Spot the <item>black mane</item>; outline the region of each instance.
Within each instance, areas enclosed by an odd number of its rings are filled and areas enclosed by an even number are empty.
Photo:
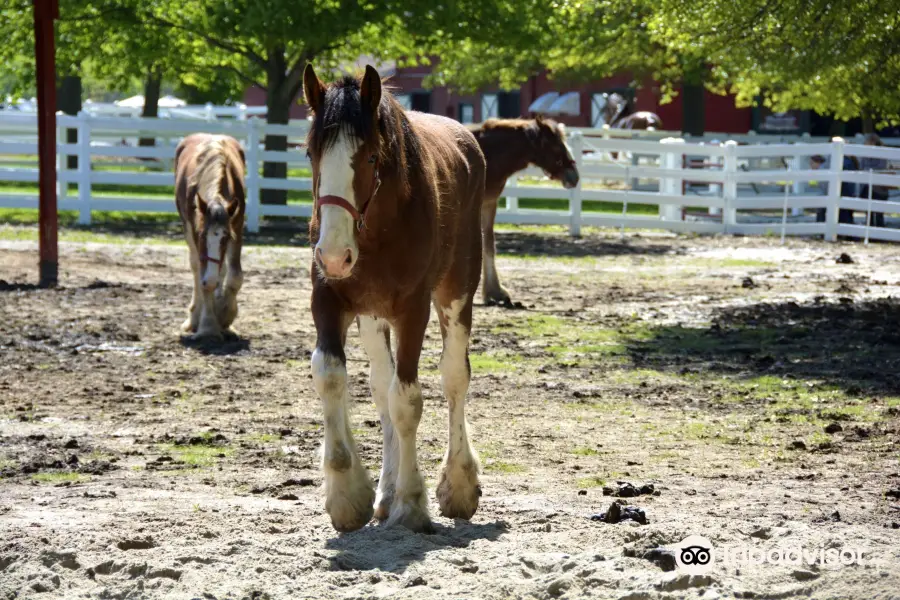
[[[386,86],[382,85],[381,99],[376,113],[362,98],[360,90],[361,81],[353,76],[345,76],[327,87],[321,112],[315,113],[308,139],[308,146],[312,153],[319,155],[334,145],[343,132],[363,141],[372,153],[377,154],[382,165],[382,170],[389,168],[395,169],[405,189],[409,168],[419,164],[420,146],[418,138],[412,129],[403,108],[396,100]]]

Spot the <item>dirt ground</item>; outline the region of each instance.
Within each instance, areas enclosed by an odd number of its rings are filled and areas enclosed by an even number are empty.
[[[500,272],[523,311],[476,305],[469,417],[483,465],[481,507],[471,523],[435,518],[436,534],[424,535],[372,525],[351,534],[336,535],[325,512],[318,461],[322,421],[307,362],[315,336],[308,309],[310,249],[262,244],[245,247],[246,279],[236,326],[242,337],[220,346],[196,346],[178,335],[191,291],[185,248],[177,243],[63,243],[60,289],[34,290],[36,251],[34,242],[0,242],[0,516],[0,598],[617,598],[900,598],[900,299],[900,247],[748,238],[592,233],[579,241],[547,230],[514,230],[499,234]],[[717,563],[705,576],[670,568],[673,547],[690,534],[705,536],[720,553],[725,548],[864,549],[862,564]],[[446,414],[437,369],[440,333],[433,322],[420,369],[426,407],[419,433],[420,457],[432,497],[445,442]],[[348,350],[354,433],[373,477],[379,468],[380,428],[367,386],[368,365],[353,328]],[[650,523],[590,520],[610,507],[619,480],[656,490],[624,501],[643,510]]]

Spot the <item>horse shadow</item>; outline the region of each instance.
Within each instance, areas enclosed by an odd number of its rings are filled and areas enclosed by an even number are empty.
[[[403,527],[388,527],[381,525],[368,527],[330,539],[325,543],[327,548],[338,552],[329,558],[330,569],[337,571],[357,571],[380,570],[402,574],[410,564],[422,560],[427,553],[448,548],[466,548],[475,540],[495,540],[508,531],[508,525],[502,521],[487,523],[474,523],[457,519],[451,528],[434,522],[434,532],[430,534],[415,533]]]
[[[633,244],[626,240],[614,240],[606,237],[588,236],[574,238],[566,234],[554,234],[500,231],[495,234],[496,251],[498,255],[538,256],[545,257],[567,257],[661,255],[684,252],[666,243],[649,243]]]
[[[227,356],[236,354],[250,350],[251,345],[249,340],[238,335],[232,332],[226,332],[224,336],[224,340],[220,341],[207,338],[198,338],[192,335],[180,335],[180,342],[182,346],[193,349],[204,355],[213,356]]]
[[[722,308],[714,315],[710,327],[667,326],[651,329],[645,339],[629,343],[626,349],[635,368],[692,373],[716,372],[746,378],[765,376],[821,381],[822,385],[839,388],[849,395],[863,397],[867,395],[896,395],[900,390],[896,374],[900,369],[900,299],[891,298],[857,301],[849,297],[840,298],[837,303],[827,302],[821,297],[804,304],[791,301]]]

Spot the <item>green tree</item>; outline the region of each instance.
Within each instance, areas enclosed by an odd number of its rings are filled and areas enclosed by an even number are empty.
[[[895,3],[875,0],[707,0],[701,3],[688,0],[661,0],[651,26],[656,39],[665,39],[674,50],[699,49],[710,65],[708,86],[713,90],[736,92],[739,103],[750,106],[758,96],[773,110],[810,109],[842,119],[862,117],[870,130],[875,122],[897,122],[900,118],[900,11]]]
[[[164,0],[139,6],[136,13],[142,22],[163,31],[186,35],[193,45],[194,64],[186,83],[208,89],[226,75],[245,86],[256,85],[267,92],[267,122],[271,124],[288,124],[290,108],[300,95],[303,71],[307,63],[314,62],[324,70],[335,69],[364,55],[380,58],[408,53],[411,49],[404,45],[403,12],[402,3],[373,1],[361,3],[356,0]],[[264,177],[281,178],[286,177],[286,164],[278,162],[265,162],[263,172]],[[265,150],[287,150],[287,140],[284,135],[266,135]],[[284,204],[287,194],[280,190],[264,190],[263,202]]]

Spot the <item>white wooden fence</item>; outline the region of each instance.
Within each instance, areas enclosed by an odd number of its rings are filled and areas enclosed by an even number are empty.
[[[671,135],[664,139],[631,139],[632,131],[572,129],[568,140],[581,172],[581,183],[571,191],[547,180],[539,170],[528,169],[510,180],[505,188],[506,206],[498,211],[498,223],[567,225],[572,235],[579,235],[583,226],[603,226],[705,233],[821,235],[832,241],[839,235],[900,241],[900,230],[838,223],[838,209],[900,213],[900,204],[841,196],[841,182],[900,187],[900,176],[892,172],[851,172],[841,170],[844,155],[885,159],[889,167],[900,164],[900,149],[847,143],[839,139],[814,143],[763,143],[765,136],[751,136],[756,143],[742,146],[735,139],[723,143],[693,143]],[[271,216],[310,217],[313,208],[309,200],[280,205],[264,205],[259,202],[262,188],[311,192],[311,177],[262,178],[261,166],[264,161],[288,163],[290,167],[309,168],[303,145],[308,124],[268,125],[257,118],[200,122],[194,120],[93,117],[84,112],[76,117],[58,115],[58,179],[59,209],[78,211],[80,224],[90,224],[93,211],[175,212],[173,199],[94,194],[93,186],[104,184],[120,186],[174,186],[171,164],[177,142],[185,135],[199,131],[232,135],[245,146],[247,165],[247,228],[258,232],[262,218]],[[33,185],[38,179],[35,117],[26,115],[0,115],[0,185],[0,207],[37,208],[37,191],[10,192],[9,185]],[[260,144],[266,134],[288,135],[288,152],[265,151]],[[584,210],[591,201],[622,203],[622,214]],[[809,209],[825,209],[825,222],[810,222],[796,216]],[[532,209],[522,206],[525,198],[555,201],[559,207]],[[815,170],[809,168],[809,156],[820,154],[830,158],[829,167]],[[652,215],[629,214],[627,208],[635,203],[657,207]],[[78,143],[64,143],[64,130],[71,128],[78,130]],[[156,137],[156,147],[137,146],[139,137]],[[66,170],[66,156],[78,156],[78,170]],[[648,138],[658,137],[662,132],[636,134]],[[100,169],[112,161],[120,170]],[[77,194],[69,194],[69,183],[77,185]],[[619,161],[609,159],[612,152],[619,153]],[[702,216],[689,214],[701,210]]]

